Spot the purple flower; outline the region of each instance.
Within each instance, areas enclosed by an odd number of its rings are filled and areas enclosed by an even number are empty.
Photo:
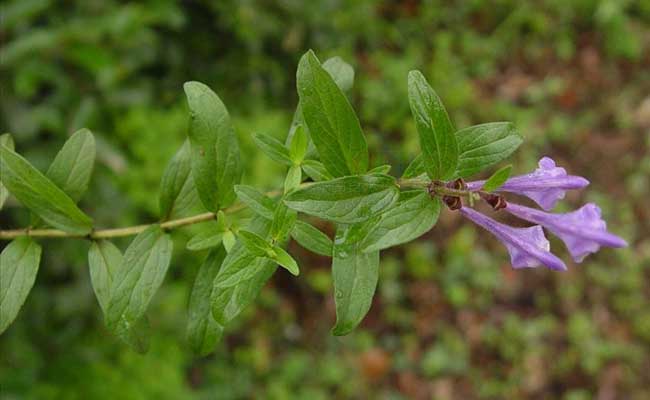
[[[500,223],[468,207],[462,207],[460,210],[461,214],[480,226],[494,234],[506,247],[510,254],[513,268],[531,268],[543,265],[556,270],[566,270],[567,268],[563,261],[549,252],[550,245],[544,234],[543,230],[540,225],[526,228],[515,228]]]
[[[618,248],[627,246],[627,242],[621,238],[608,232],[606,228],[606,223],[601,217],[601,210],[596,204],[589,203],[575,211],[562,214],[552,214],[512,203],[508,203],[505,210],[513,215],[525,220],[541,225],[563,240],[574,260],[579,263],[589,254],[597,252],[601,246],[605,246]]]
[[[567,190],[574,189],[581,189],[588,185],[589,181],[582,177],[569,175],[564,168],[557,167],[555,161],[548,157],[544,157],[538,162],[539,168],[532,173],[526,175],[516,176],[507,180],[505,184],[497,190],[500,191],[511,192],[529,197],[545,210],[549,210],[553,208],[559,200],[564,198]],[[473,191],[480,190],[486,181],[475,181],[467,183],[468,189]]]

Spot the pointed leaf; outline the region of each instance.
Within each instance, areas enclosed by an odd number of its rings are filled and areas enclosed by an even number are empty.
[[[292,230],[297,218],[297,212],[289,208],[283,203],[278,203],[275,211],[271,229],[271,239],[276,242],[283,242],[287,240],[291,231]]]
[[[262,237],[255,233],[244,230],[240,230],[238,233],[238,236],[241,242],[247,249],[252,255],[258,256],[265,256],[269,254],[273,250],[273,246]]]
[[[426,172],[424,162],[422,155],[422,153],[412,160],[412,161],[407,167],[402,176],[402,178],[406,179],[415,178],[427,173]]]
[[[306,249],[318,254],[325,256],[331,256],[332,254],[333,242],[327,235],[311,225],[303,221],[297,220],[291,233],[291,237],[303,247]]]
[[[333,177],[326,169],[323,164],[318,161],[314,160],[304,160],[301,166],[305,173],[315,182],[331,180]]]
[[[337,230],[333,254],[332,272],[335,296],[336,316],[336,324],[332,331],[333,335],[346,335],[356,327],[365,316],[370,308],[377,284],[378,279],[379,251],[365,253],[360,250],[358,244],[354,239],[358,236],[354,234],[354,229],[363,229],[362,227],[354,226],[345,227],[341,225]]]
[[[307,152],[309,141],[309,139],[302,125],[298,125],[291,141],[290,148],[289,150],[291,159],[294,165],[300,165],[302,162]]]
[[[360,126],[359,121],[347,98],[336,84],[329,73],[325,71],[313,52],[309,51],[300,60],[297,73],[297,85],[304,121],[320,156],[322,162],[330,173],[335,177],[365,173],[368,166],[368,153],[366,141]]]
[[[458,146],[454,134],[455,130],[440,99],[419,71],[411,71],[408,76],[409,98],[411,109],[420,139],[425,169],[430,179],[447,179],[454,175],[458,162]]]
[[[292,190],[296,188],[301,184],[302,178],[301,167],[298,165],[294,165],[289,168],[286,176],[284,184],[284,193],[287,193]]]
[[[506,182],[510,175],[512,170],[512,165],[508,165],[496,171],[484,184],[482,189],[487,192],[492,192],[496,190],[502,186]]]
[[[314,183],[296,190],[286,195],[284,202],[292,209],[332,221],[342,223],[354,223],[364,221],[381,212],[394,204],[399,196],[399,190],[395,183],[395,179],[389,176],[376,174],[374,175],[354,176],[339,178],[329,181]]]
[[[22,237],[14,240],[4,248],[0,256],[0,334],[4,332],[11,323],[13,322],[32,288],[38,271],[41,254],[41,246],[28,237]]]
[[[391,166],[386,164],[387,165],[382,165],[374,168],[368,171],[368,174],[384,174],[384,175],[389,173],[391,169]]]
[[[372,228],[359,247],[365,252],[373,252],[412,241],[430,230],[435,224],[438,218],[440,210],[440,202],[438,198],[433,198],[426,192],[422,191],[402,192],[402,199],[392,208],[382,214],[377,222]]]
[[[252,136],[255,143],[268,157],[277,162],[287,165],[292,165],[293,163],[288,149],[277,139],[271,136],[260,133],[254,133]]]
[[[24,205],[46,222],[54,227],[73,234],[82,235],[89,233],[92,227],[92,220],[80,210],[71,198],[25,159],[5,146],[0,145],[1,172],[1,181],[10,192]]]
[[[458,166],[456,176],[463,177],[468,177],[477,173],[503,160],[511,155],[519,146],[524,141],[511,122],[496,122],[472,126],[459,130],[456,134],[460,153]]]
[[[163,281],[170,263],[173,244],[168,234],[165,234],[159,226],[154,225],[137,235],[124,254],[122,262],[113,277],[110,293],[110,300],[107,308],[106,323],[109,328],[117,332],[123,328],[127,329],[135,324],[143,317],[150,302]]]
[[[270,258],[291,273],[292,275],[297,276],[299,275],[299,268],[297,263],[289,253],[279,246],[275,245],[273,249],[275,253],[275,256]]]
[[[114,277],[122,266],[122,253],[114,244],[107,240],[102,240],[93,242],[89,250],[88,257],[91,281],[92,286],[100,306],[104,314],[106,314],[110,300],[110,291]]]
[[[93,170],[96,154],[94,137],[88,129],[81,129],[72,135],[65,143],[54,159],[47,172],[46,175],[50,180],[67,194],[74,202],[78,202],[87,189]]]
[[[245,185],[235,185],[235,191],[238,198],[255,213],[267,219],[272,220],[273,218],[276,202],[253,187]]]
[[[227,254],[222,245],[212,250],[200,268],[194,282],[189,303],[187,334],[188,341],[193,351],[200,355],[206,355],[213,351],[216,344],[223,335],[223,327],[214,320],[211,311],[211,304],[214,297],[213,288],[213,283]]]
[[[224,208],[232,204],[235,198],[233,187],[240,182],[241,170],[238,142],[226,108],[219,97],[207,86],[198,82],[185,82],[184,87],[188,102],[191,116],[189,134],[192,155],[191,162],[192,175],[200,198],[206,208],[211,211],[216,211],[220,208]]]
[[[192,211],[199,212],[205,210],[199,203],[194,182],[191,175],[191,150],[189,140],[186,140],[170,161],[167,166],[162,176],[159,201],[161,215],[163,220],[167,220],[175,216],[183,216]]]

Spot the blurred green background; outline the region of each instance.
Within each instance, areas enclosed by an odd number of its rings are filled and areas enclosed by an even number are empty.
[[[295,68],[302,53],[312,47],[322,59],[338,54],[355,67],[357,79],[350,95],[371,146],[372,166],[391,163],[398,175],[419,150],[407,99],[406,72],[420,68],[444,101],[457,127],[498,120],[513,120],[527,140],[513,158],[516,174],[531,171],[541,156],[550,155],[571,172],[588,177],[592,183],[587,191],[571,194],[561,209],[570,210],[589,200],[599,203],[611,230],[628,239],[631,247],[619,251],[605,250],[562,274],[543,269],[513,272],[505,249],[485,232],[445,210],[436,228],[418,241],[383,253],[378,291],[372,309],[361,327],[347,337],[335,338],[328,332],[335,318],[328,259],[308,253],[292,243],[290,249],[303,266],[299,280],[278,272],[251,307],[230,328],[215,354],[203,359],[193,356],[184,341],[187,300],[193,279],[204,254],[182,251],[189,232],[174,233],[177,250],[166,280],[148,312],[154,333],[150,352],[141,357],[107,333],[89,282],[86,255],[88,244],[78,241],[44,240],[44,257],[34,289],[14,324],[0,338],[0,399],[229,399],[252,398],[287,399],[370,398],[393,399],[649,399],[650,391],[650,1],[615,0],[325,1],[280,0],[207,1],[13,0],[1,5],[1,129],[13,133],[18,151],[44,171],[67,136],[80,127],[89,127],[98,139],[98,163],[91,188],[81,205],[103,227],[132,225],[157,220],[157,191],[163,168],[187,135],[188,114],[181,83],[200,79],[218,92],[233,116],[246,166],[244,182],[266,189],[281,187],[283,170],[255,149],[250,134],[259,131],[284,139],[296,104]],[[2,227],[19,227],[29,219],[13,199],[1,213]],[[560,241],[551,243],[564,260],[569,258]]]

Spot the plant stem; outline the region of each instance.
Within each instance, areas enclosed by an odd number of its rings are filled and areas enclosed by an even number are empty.
[[[99,239],[106,239],[136,235],[155,224],[144,224],[129,227],[94,230],[88,234],[84,235],[74,234],[56,229],[35,229],[27,228],[8,230],[0,230],[0,240],[11,240],[23,236],[47,238],[82,238],[94,240]],[[188,217],[170,220],[160,223],[160,227],[165,230],[170,230],[216,219],[216,214],[212,212],[208,212]],[[470,191],[452,189],[441,186],[430,186],[431,193],[441,196],[461,196],[465,197],[471,195]],[[400,188],[429,188],[430,182],[422,179],[401,179],[397,182]],[[246,207],[243,203],[239,203],[223,210],[226,213],[234,213]],[[269,196],[277,196],[283,192],[275,190],[265,194]]]

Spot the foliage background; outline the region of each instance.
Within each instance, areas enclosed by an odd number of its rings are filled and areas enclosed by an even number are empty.
[[[354,66],[357,76],[351,97],[370,143],[373,166],[391,162],[397,175],[417,152],[418,144],[407,101],[406,74],[411,69],[421,69],[445,102],[457,127],[496,120],[512,120],[527,139],[513,160],[517,174],[531,170],[542,155],[551,155],[570,171],[588,177],[593,184],[583,193],[571,193],[566,210],[590,200],[600,204],[611,228],[632,244],[623,251],[606,250],[563,274],[542,270],[512,272],[501,244],[454,214],[445,211],[435,229],[418,241],[383,253],[378,294],[362,327],[343,339],[329,336],[334,314],[328,260],[291,246],[304,268],[299,280],[278,272],[256,301],[230,330],[214,356],[196,359],[184,345],[185,311],[191,283],[204,254],[177,251],[166,280],[148,312],[155,332],[150,353],[141,357],[120,344],[106,332],[88,277],[85,242],[48,240],[36,285],[14,325],[0,338],[0,397],[9,399],[288,398],[464,398],[649,399],[650,395],[650,165],[650,2],[626,0],[371,1],[167,0],[128,3],[106,0],[12,0],[2,6],[0,73],[2,81],[1,128],[14,134],[18,150],[44,171],[65,138],[80,127],[89,127],[98,137],[98,161],[90,193],[81,204],[101,226],[124,226],[157,219],[157,188],[164,166],[186,135],[188,116],[181,83],[195,78],[216,89],[233,116],[246,162],[245,182],[269,189],[282,186],[281,168],[255,150],[250,134],[257,131],[285,137],[296,102],[295,70],[300,54],[312,47],[323,58],[338,54]],[[28,217],[12,201],[2,212],[2,227],[25,225]],[[183,249],[188,232],[175,233],[176,249]]]

